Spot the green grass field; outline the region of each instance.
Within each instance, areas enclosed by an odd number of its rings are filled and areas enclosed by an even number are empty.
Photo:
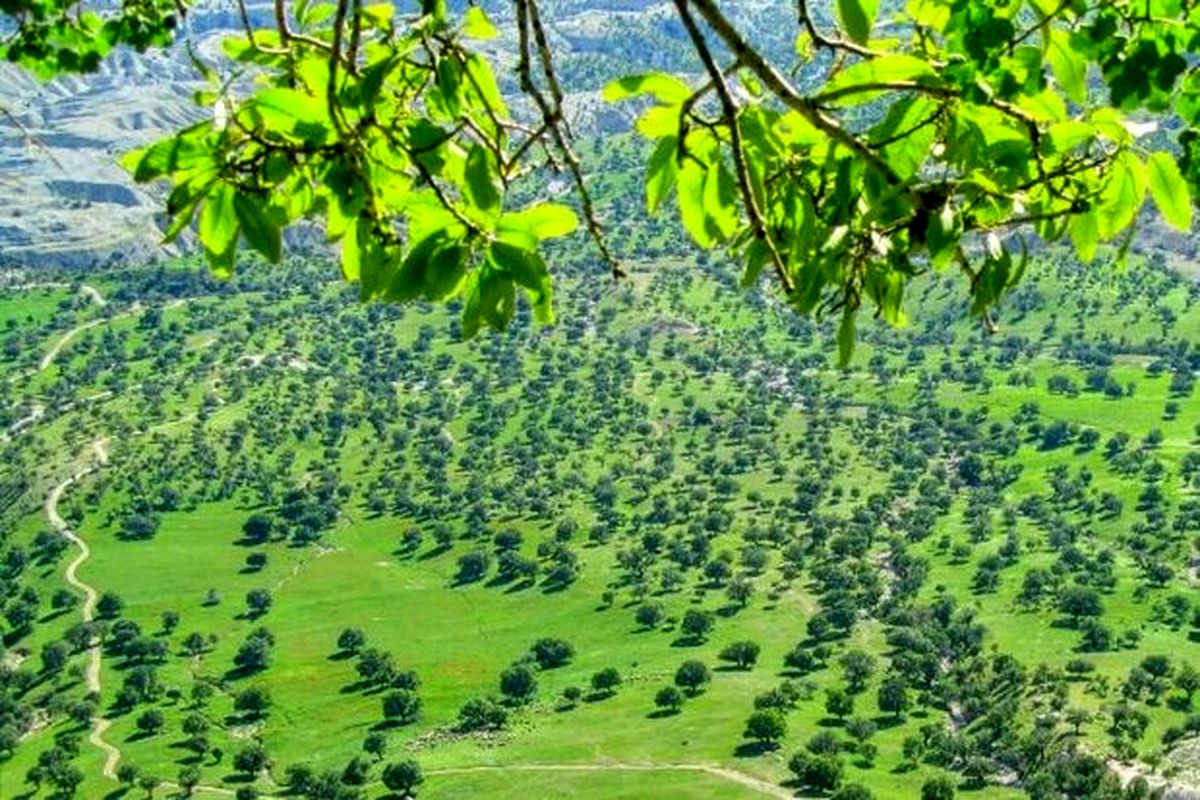
[[[1200,330],[1193,292],[1166,273],[1143,267],[1131,298],[1108,276],[1044,264],[997,338],[985,339],[938,280],[914,297],[916,326],[899,332],[868,325],[851,372],[830,368],[828,331],[721,288],[699,272],[661,264],[614,292],[571,282],[562,326],[458,343],[450,313],[359,305],[306,270],[250,276],[234,295],[121,314],[77,337],[48,368],[16,384],[10,397],[76,402],[9,447],[45,490],[83,460],[93,439],[106,438],[112,462],[68,494],[61,510],[93,549],[79,579],[123,598],[122,616],[167,646],[159,698],[126,711],[113,705],[131,666],[110,649],[103,658],[99,712],[113,722],[105,737],[129,764],[171,782],[187,764],[200,768],[200,798],[249,784],[279,793],[289,764],[341,772],[373,730],[387,737],[386,762],[414,757],[427,774],[421,797],[761,797],[792,778],[787,760],[821,731],[840,738],[845,782],[865,784],[879,797],[916,797],[932,775],[951,775],[966,796],[987,800],[1023,795],[1000,760],[978,786],[963,774],[969,757],[906,759],[905,740],[939,729],[1002,760],[987,712],[953,711],[983,690],[949,680],[957,666],[985,680],[991,655],[1006,654],[1052,677],[1027,680],[1005,725],[1026,737],[1048,713],[1065,739],[1067,707],[1091,712],[1079,735],[1085,750],[1107,756],[1115,745],[1106,729],[1127,674],[1149,654],[1200,664],[1198,637],[1161,616],[1166,597],[1194,594],[1193,532],[1170,528],[1197,489],[1180,471],[1195,448],[1200,410],[1147,369],[1171,308],[1170,338],[1186,340]],[[56,737],[77,728],[63,708],[85,693],[81,651],[58,676],[40,672],[40,653],[78,622],[78,608],[52,614],[48,599],[62,586],[65,555],[22,571],[19,584],[36,592],[39,619],[27,633],[3,629],[31,684],[16,696],[40,709],[36,723],[0,768],[0,797],[47,797],[25,778]],[[877,708],[876,691],[899,660],[891,596],[898,584],[894,547],[927,562],[927,575],[900,609],[952,597],[986,629],[975,657],[939,665],[940,677],[899,721]],[[1139,641],[1086,655],[1051,601],[1027,610],[1017,600],[1027,571],[1060,567],[1064,581],[1085,581],[1087,571],[1060,565],[1111,551],[1115,585],[1101,593],[1104,624]],[[516,709],[501,732],[460,732],[457,714],[469,699],[498,693],[498,675],[546,635],[569,640],[576,654],[568,665],[538,672],[537,700]],[[359,686],[354,659],[337,655],[338,632],[350,626],[419,677],[422,712],[415,725],[382,726],[381,691]],[[309,545],[277,539],[256,548],[241,542],[243,522],[258,510],[284,521],[287,490],[310,497],[326,473],[338,476],[337,515]],[[520,555],[539,566],[538,581],[456,583],[458,559],[506,528],[521,533]],[[824,665],[803,676],[785,670],[784,656],[808,637],[842,578],[862,606],[846,636],[828,636]],[[848,715],[875,723],[863,749],[825,708],[825,690],[846,685],[838,658],[852,649],[874,654],[878,664]],[[777,747],[755,749],[741,736],[755,699],[787,679],[803,686]],[[1134,392],[1116,399],[1048,392],[1052,375],[1084,385],[1092,368],[1062,353],[1082,341],[1118,351],[1110,376]],[[1159,699],[1131,699],[1147,716],[1144,734],[1129,743],[1143,762],[1163,754],[1163,733],[1188,719],[1171,688]],[[973,536],[967,512],[979,490],[961,482],[957,464],[977,452],[991,469],[1021,468],[989,498],[985,533]],[[687,658],[714,667],[711,685],[675,714],[656,713],[654,697]],[[932,479],[950,498],[922,538],[905,539],[903,511],[926,502],[917,479]],[[569,542],[579,573],[564,590],[545,586],[561,521],[579,525]],[[260,625],[275,637],[270,666],[247,677],[232,669],[240,645]],[[1133,449],[1154,428],[1163,434],[1132,472],[1119,472],[1103,451],[1113,433],[1129,433]],[[754,593],[741,608],[700,568],[724,553]],[[1037,431],[1061,420],[1101,434],[1094,448],[1042,447]],[[85,740],[75,763],[85,777],[78,795],[101,798],[118,786],[101,776],[102,758]],[[613,666],[624,680],[613,696],[565,703],[562,693]],[[1021,548],[990,591],[973,586],[979,567],[1000,552],[1011,529]],[[273,700],[265,720],[249,723],[234,713],[234,695],[254,685]],[[1047,472],[1090,473],[1079,499],[1055,508]],[[716,627],[702,643],[683,642],[679,622],[690,608],[713,612]],[[742,639],[762,646],[753,670],[722,667],[719,651]],[[184,719],[198,714],[208,721],[209,752],[198,760],[185,746]],[[234,753],[261,742],[274,766],[254,776],[237,773]],[[31,506],[7,544],[30,549],[48,522]],[[671,546],[700,538],[707,554],[696,566],[669,569]],[[121,527],[138,510],[159,520],[152,539],[128,540]],[[252,589],[269,589],[274,603],[260,620],[246,619],[244,597]],[[664,622],[644,631],[633,614],[644,600],[663,604]],[[1148,482],[1161,489],[1162,524],[1137,505]],[[216,639],[207,653],[186,655],[182,642],[193,631]],[[1087,510],[1106,491],[1123,504],[1116,519]],[[1095,667],[1085,680],[1062,681],[1063,667],[1081,657]],[[150,707],[163,712],[163,730],[146,736],[136,721]],[[1018,509],[1036,495],[1053,506],[1041,521]],[[1147,558],[1172,568],[1160,586],[1146,580]],[[0,325],[21,306],[27,298],[0,298]],[[785,570],[788,544],[804,551],[798,575]],[[402,550],[402,536],[414,527],[424,537],[414,553]],[[203,707],[189,699],[197,683],[217,690]],[[53,341],[41,299],[29,312]],[[1033,402],[1038,429],[1012,419]],[[796,504],[810,486],[819,487],[811,512]],[[261,571],[244,568],[250,551],[267,555]],[[177,629],[160,632],[163,612],[179,613]],[[1012,434],[1017,451],[997,453],[997,438]],[[1059,681],[1066,698],[1054,706],[1047,686]],[[380,767],[372,764],[369,796],[378,796]],[[433,543],[441,524],[452,538],[444,550]],[[93,317],[83,308],[60,331]],[[991,687],[992,705],[1013,698]],[[1070,549],[1052,537],[1068,529]]]

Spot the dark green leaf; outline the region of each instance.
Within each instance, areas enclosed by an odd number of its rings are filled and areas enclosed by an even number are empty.
[[[281,257],[282,243],[282,235],[279,225],[270,218],[265,198],[249,195],[239,191],[234,198],[234,209],[243,234],[250,245],[272,263],[278,263]]]

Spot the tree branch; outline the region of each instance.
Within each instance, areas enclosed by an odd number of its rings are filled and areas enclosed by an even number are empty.
[[[767,249],[778,277],[787,295],[794,291],[794,284],[760,210],[751,181],[740,128],[739,110],[730,91],[723,72],[718,67],[688,7],[688,0],[675,0],[675,6],[700,58],[709,74],[712,85],[719,97],[730,132],[731,147],[739,186],[755,236]]]
[[[735,57],[755,74],[783,103],[800,114],[815,127],[862,159],[892,185],[902,184],[902,180],[889,164],[862,141],[844,128],[840,123],[823,112],[812,100],[799,93],[784,76],[744,39],[723,14],[713,0],[692,0],[695,7],[711,29],[720,37]]]

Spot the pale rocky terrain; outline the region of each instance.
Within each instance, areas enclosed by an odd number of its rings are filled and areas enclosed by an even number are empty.
[[[0,267],[53,266],[82,267],[111,260],[143,262],[171,254],[160,245],[156,215],[162,200],[162,187],[137,187],[116,161],[121,154],[158,139],[209,113],[192,102],[193,92],[201,86],[183,43],[188,42],[207,62],[220,62],[220,40],[240,28],[233,0],[203,0],[193,4],[177,45],[167,50],[141,55],[127,51],[107,60],[96,75],[62,77],[46,84],[12,66],[0,63]],[[599,99],[603,83],[617,75],[658,69],[681,70],[690,63],[685,36],[667,0],[545,0],[546,17],[565,83],[577,91],[568,98],[569,116],[578,132],[628,128],[631,109],[610,107]],[[503,89],[515,93],[517,83],[512,73],[515,34],[511,34],[511,5],[505,0],[483,2],[505,34],[489,45]],[[790,4],[779,0],[746,0],[729,6],[741,23],[757,32],[790,30],[777,16],[790,13]],[[268,3],[251,2],[251,19],[267,26],[272,15]]]

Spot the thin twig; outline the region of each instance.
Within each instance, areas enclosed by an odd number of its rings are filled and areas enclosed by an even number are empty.
[[[819,130],[860,157],[875,171],[891,184],[896,185],[904,182],[883,158],[845,128],[835,119],[828,116],[812,100],[799,93],[783,75],[749,44],[718,8],[714,0],[692,0],[697,10],[709,26],[723,41],[736,58],[754,73],[781,101],[801,115]]]
[[[706,69],[723,108],[730,133],[730,143],[739,186],[755,236],[767,249],[778,277],[786,294],[794,292],[794,284],[761,212],[751,181],[742,138],[738,109],[722,72],[717,65],[703,35],[697,26],[688,7],[688,0],[675,0],[675,6],[699,56]]]
[[[537,38],[541,63],[553,90],[557,85],[548,43],[539,18],[535,18],[536,8],[534,0],[516,0],[519,44],[518,73],[521,90],[534,101],[542,115],[545,129],[549,132],[565,163],[575,185],[589,234],[615,279],[624,277],[625,273],[620,264],[608,247],[603,229],[596,215],[593,200],[584,180],[579,160],[570,145],[562,117],[561,91],[553,106],[532,79],[532,58],[531,35]]]

